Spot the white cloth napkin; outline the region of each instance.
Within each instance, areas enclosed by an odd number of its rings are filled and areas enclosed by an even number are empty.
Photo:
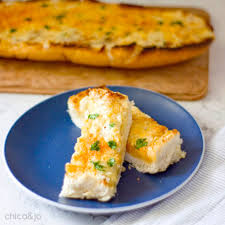
[[[102,224],[107,225],[162,225],[225,225],[225,127],[207,141],[205,155],[203,159],[202,165],[197,173],[188,184],[175,194],[167,199],[153,206],[126,213],[113,215]]]

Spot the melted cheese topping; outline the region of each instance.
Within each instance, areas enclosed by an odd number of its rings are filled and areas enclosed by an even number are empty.
[[[168,166],[179,161],[180,159],[185,158],[186,154],[181,148],[182,140],[179,131],[175,129],[171,130],[164,126],[159,124],[149,116],[141,111],[131,101],[132,107],[132,123],[127,142],[127,148],[125,160],[132,164],[138,171],[146,173],[147,172],[152,174],[164,171],[168,168]],[[68,111],[74,124],[82,129],[84,125],[87,114],[91,112],[93,108],[92,104],[89,100],[91,91],[100,91],[101,89],[110,90],[105,87],[102,88],[88,89],[70,97],[68,100]],[[119,128],[115,118],[111,113],[105,122],[109,126],[104,126],[101,130],[101,135],[104,135],[105,140],[110,139],[111,132],[114,132]],[[101,104],[96,107],[97,112],[108,111]],[[92,132],[90,128],[88,132]]]
[[[36,1],[32,2],[0,3],[0,40],[15,43],[21,43],[42,44],[44,48],[48,48],[50,44],[71,45],[90,47],[99,50],[103,48],[110,49],[115,46],[126,46],[134,44],[138,46],[137,52],[140,52],[142,48],[150,48],[154,47],[161,48],[176,48],[188,45],[197,44],[214,38],[213,32],[204,19],[191,13],[173,9],[160,9],[136,7],[85,1],[81,2],[77,1],[62,1],[57,2],[43,1]]]
[[[147,114],[145,114],[138,109],[137,107],[133,106],[132,109],[133,121],[132,125],[128,139],[127,146],[127,152],[132,156],[135,158],[140,159],[146,162],[151,163],[156,161],[157,152],[161,150],[159,149],[166,144],[170,140],[180,133],[176,129],[170,130],[166,127],[157,123],[154,119],[150,118]],[[145,139],[146,143],[148,143],[144,146],[139,148],[136,147],[136,143],[138,139]]]
[[[126,148],[126,143],[131,123],[131,105],[128,99],[125,95],[115,93],[107,90],[99,89],[94,89],[89,92],[89,96],[80,103],[86,109],[85,120],[82,129],[80,138],[78,138],[75,148],[75,152],[73,155],[70,163],[66,164],[66,174],[76,180],[82,174],[86,174],[90,173],[96,176],[96,181],[105,185],[115,188],[119,179]],[[112,121],[116,125],[111,129],[109,125]],[[90,118],[90,115],[95,116]]]

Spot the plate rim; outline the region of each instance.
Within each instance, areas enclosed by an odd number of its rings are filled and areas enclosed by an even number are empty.
[[[200,132],[201,137],[202,141],[202,153],[199,161],[197,165],[191,174],[180,184],[175,188],[168,192],[154,199],[150,200],[140,203],[133,204],[128,206],[118,206],[120,207],[102,209],[96,208],[90,208],[66,205],[46,198],[34,192],[24,185],[21,182],[14,174],[11,170],[6,157],[6,146],[8,138],[11,132],[17,123],[24,115],[28,113],[36,107],[58,96],[66,94],[70,92],[77,91],[79,92],[86,89],[95,87],[97,86],[91,86],[68,90],[52,96],[36,104],[27,110],[19,116],[10,128],[6,136],[4,143],[4,150],[2,151],[3,157],[3,163],[9,176],[13,181],[17,185],[26,193],[31,197],[49,205],[65,210],[79,213],[88,214],[102,215],[118,213],[127,212],[133,210],[135,210],[149,206],[161,201],[169,197],[178,191],[186,185],[193,177],[199,169],[202,163],[205,153],[205,139],[201,128],[194,117],[182,106],[174,100],[169,97],[157,92],[143,88],[121,85],[107,85],[107,87],[112,88],[126,88],[133,89],[133,88],[146,91],[159,96],[173,103],[180,108],[191,117],[196,124]]]

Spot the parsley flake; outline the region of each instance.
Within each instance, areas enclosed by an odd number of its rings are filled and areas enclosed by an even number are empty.
[[[46,25],[43,27],[48,30],[51,28],[50,26]]]
[[[116,142],[112,140],[113,141],[109,141],[108,144],[108,146],[112,149],[116,149],[117,145],[117,143]]]
[[[105,33],[107,36],[111,35],[113,33],[109,31]]]
[[[135,148],[138,149],[140,149],[142,147],[147,146],[148,142],[147,141],[146,142],[147,138],[142,138],[144,139],[137,139],[136,142]]]
[[[179,20],[175,21],[173,21],[172,20],[171,25],[177,25],[184,26],[183,22]]]
[[[99,143],[101,142],[97,141],[96,142],[92,144],[90,150],[92,150],[99,151],[100,149]]]
[[[115,159],[114,158],[110,158],[107,162],[107,164],[109,167],[113,167],[115,163]]]
[[[110,123],[109,126],[111,128],[113,128],[115,125],[115,123]]]
[[[13,28],[11,28],[10,31],[10,33],[13,33],[17,31],[17,29]]]
[[[88,115],[88,119],[92,119],[93,120],[97,118],[98,116],[99,118],[99,114],[95,113],[96,114],[90,114]]]
[[[32,18],[28,17],[23,20],[27,21],[32,21]]]
[[[162,21],[158,21],[159,26],[160,25],[163,25],[165,23]]]
[[[44,3],[40,6],[44,8],[48,7],[48,4]]]
[[[105,171],[104,168],[104,166],[100,164],[100,161],[95,161],[97,162],[91,161],[93,164],[95,169],[101,171]]]
[[[60,22],[62,22],[62,20],[65,16],[65,13],[64,13],[57,15],[55,18]]]

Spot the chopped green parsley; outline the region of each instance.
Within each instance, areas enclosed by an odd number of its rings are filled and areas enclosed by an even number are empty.
[[[97,118],[98,116],[99,118],[99,114],[95,113],[96,114],[90,114],[88,115],[88,119],[92,119],[93,120]]]
[[[177,21],[173,21],[172,20],[171,25],[177,25],[184,26],[183,22],[179,20],[175,20]]]
[[[107,162],[107,164],[109,167],[113,167],[115,163],[115,159],[114,158],[110,158]]]
[[[48,7],[48,4],[44,3],[40,6],[44,8]]]
[[[43,27],[48,30],[51,28],[50,26],[46,25]]]
[[[92,144],[90,150],[92,150],[99,151],[100,149],[99,143],[101,142],[97,141],[96,142]]]
[[[113,33],[109,31],[105,33],[107,36],[111,35]]]
[[[27,21],[32,21],[32,18],[28,17],[23,20]]]
[[[13,28],[11,28],[10,31],[10,33],[13,33],[17,31],[17,29]]]
[[[101,171],[105,171],[104,168],[104,166],[100,164],[100,161],[95,161],[97,162],[91,161],[93,164],[95,169]]]
[[[64,13],[60,14],[55,17],[59,22],[62,22],[62,19],[67,15]]]
[[[110,123],[109,126],[111,128],[113,128],[115,125],[115,123]]]
[[[117,143],[116,142],[112,140],[113,141],[109,141],[108,144],[108,146],[112,149],[116,149],[117,145]]]
[[[147,138],[142,138],[144,139],[137,139],[136,142],[135,147],[136,149],[140,149],[142,147],[147,146],[148,142],[147,141],[146,142]]]

